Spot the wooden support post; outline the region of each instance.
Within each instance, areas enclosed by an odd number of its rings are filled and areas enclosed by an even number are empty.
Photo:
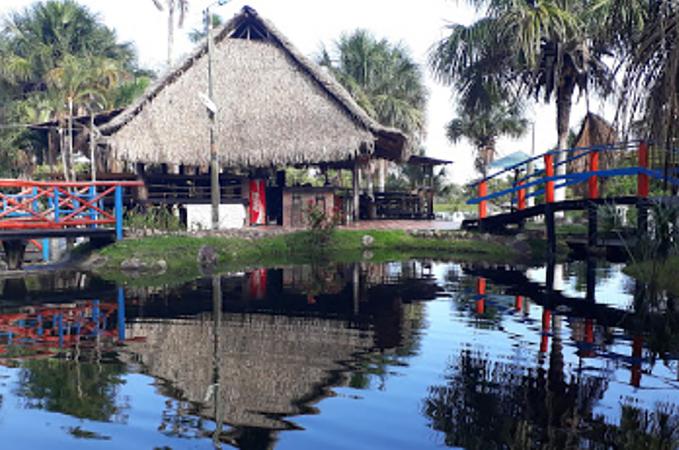
[[[599,192],[598,177],[596,173],[599,169],[599,152],[595,150],[589,154],[589,160],[590,172],[595,174],[590,176],[588,182],[589,199],[597,199],[599,196]]]
[[[3,240],[2,243],[5,256],[5,261],[9,270],[21,270],[24,261],[25,251],[28,242],[24,240]]]
[[[596,265],[597,267],[596,259],[588,256],[586,263],[586,300],[593,302],[595,301],[596,279]]]
[[[554,203],[554,189],[555,183],[553,179],[554,175],[554,155],[549,153],[544,155],[545,175],[547,179],[545,189],[545,203]]]
[[[358,223],[360,219],[360,181],[359,176],[360,172],[359,163],[358,161],[354,161],[352,173],[352,187],[353,221]]]
[[[545,220],[547,236],[549,258],[552,259],[556,256],[556,233],[555,212],[552,203],[548,203],[545,207]]]
[[[147,203],[149,198],[149,194],[148,189],[145,183],[145,165],[142,163],[137,163],[135,166],[137,180],[145,184],[137,189],[137,201],[142,205],[142,209]]]
[[[637,193],[638,197],[643,198],[647,198],[649,194],[649,178],[648,174],[644,173],[639,173],[637,179]],[[647,169],[649,166],[649,150],[647,142],[641,142],[638,149],[638,167],[641,169]]]
[[[383,193],[386,191],[387,166],[387,161],[384,159],[380,159],[377,161],[378,167],[378,186],[377,188],[378,192]]]
[[[367,214],[369,220],[374,220],[376,217],[376,210],[374,190],[374,173],[375,167],[373,161],[369,161],[364,167],[365,174],[367,182]]]
[[[593,202],[589,202],[587,206],[588,218],[588,252],[598,245],[598,205]]]

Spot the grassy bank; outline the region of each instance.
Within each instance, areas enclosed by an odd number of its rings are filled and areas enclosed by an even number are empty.
[[[377,262],[402,259],[412,257],[428,257],[444,259],[482,259],[488,261],[515,261],[521,258],[521,254],[502,241],[452,237],[440,238],[415,237],[401,230],[359,231],[342,230],[334,232],[329,243],[323,248],[314,243],[309,233],[302,232],[251,239],[212,237],[164,236],[127,240],[112,245],[102,250],[96,256],[101,260],[95,271],[107,278],[119,281],[152,281],[159,284],[183,282],[200,276],[200,269],[197,262],[197,256],[200,248],[205,245],[213,247],[217,252],[220,270],[241,270],[248,267],[311,263],[318,261],[355,261],[366,259]],[[164,273],[153,275],[133,276],[120,271],[121,262],[134,257],[148,263],[162,259],[168,264]],[[367,234],[374,239],[369,246],[364,245],[363,239]]]
[[[653,284],[659,289],[669,291],[675,295],[679,295],[679,278],[677,275],[677,270],[679,267],[679,256],[674,256],[662,261],[646,261],[633,264],[628,266],[624,269],[624,273],[644,283]]]

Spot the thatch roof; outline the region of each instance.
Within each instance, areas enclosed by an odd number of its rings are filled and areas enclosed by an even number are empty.
[[[586,151],[584,148],[601,145],[612,144],[619,141],[619,136],[615,128],[599,115],[588,112],[583,121],[574,146],[577,148],[583,148],[583,150],[574,152],[573,156]],[[570,163],[569,167],[569,171],[574,172],[583,172],[589,170],[588,158],[580,158]],[[603,152],[600,162],[601,169],[607,167],[614,152]]]
[[[372,119],[334,78],[299,52],[274,26],[250,7],[245,8],[216,32],[213,66],[214,100],[218,107],[216,131],[220,161],[223,166],[244,166],[255,167],[326,162],[352,159],[360,152],[396,160],[406,159],[407,138],[401,131],[382,126]],[[208,92],[207,41],[204,41],[184,62],[157,81],[139,100],[101,128],[117,158],[131,162],[185,164],[190,165],[207,164],[209,157],[209,120],[206,108],[199,98],[199,94]]]
[[[579,133],[576,139],[575,147],[588,147],[592,146],[610,144],[618,142],[619,137],[617,132],[614,127],[610,124],[602,117],[596,114],[589,112],[584,119]]]

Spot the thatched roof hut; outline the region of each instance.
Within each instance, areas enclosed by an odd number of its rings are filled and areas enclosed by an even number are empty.
[[[406,160],[407,137],[400,131],[382,126],[372,119],[334,78],[299,52],[274,26],[249,7],[245,8],[216,32],[213,61],[214,101],[218,107],[216,130],[219,158],[224,167],[264,167],[299,164],[313,164],[354,159],[359,153],[392,160]],[[113,158],[133,163],[201,165],[209,162],[209,115],[199,95],[208,92],[208,70],[207,41],[204,41],[184,62],[161,78],[137,101],[101,129],[113,151]]]
[[[583,121],[575,142],[574,147],[579,148],[584,148],[609,144],[613,144],[619,141],[619,136],[615,128],[599,115],[588,112]],[[587,158],[581,158],[572,162],[569,168],[571,172],[583,172],[589,170]],[[609,158],[613,152],[603,152],[600,166],[604,169],[610,163]],[[587,151],[583,149],[580,153]]]

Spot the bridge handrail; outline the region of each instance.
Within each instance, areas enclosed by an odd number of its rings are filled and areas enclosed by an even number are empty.
[[[631,140],[620,143],[598,145],[586,147],[574,147],[561,150],[553,149],[534,156],[480,179],[476,180],[469,184],[470,187],[478,186],[482,181],[488,181],[506,173],[514,171],[528,164],[537,160],[543,159],[545,155],[556,155],[562,153],[571,153],[584,150],[585,152],[570,157],[563,161],[554,164],[555,167],[565,164],[584,157],[595,151],[617,151],[632,150],[635,146],[640,144],[644,140]],[[529,174],[526,179],[530,178],[532,174]]]
[[[51,187],[76,188],[95,187],[111,187],[115,186],[128,187],[140,187],[145,184],[141,181],[73,181],[69,182],[59,181],[42,181],[15,179],[0,179],[0,188],[23,188],[40,187],[44,188]]]
[[[545,177],[520,185],[516,185],[484,196],[478,197],[468,200],[467,204],[472,205],[478,204],[484,201],[488,201],[524,190],[528,191],[532,187],[543,184],[550,181],[556,182],[562,180],[567,180],[563,183],[553,188],[557,189],[587,181],[593,176],[602,177],[623,176],[646,175],[660,181],[667,181],[674,185],[679,186],[679,177],[675,177],[666,175],[660,170],[637,167],[627,167],[625,168],[609,169],[557,175],[550,177]],[[542,188],[526,194],[525,198],[537,197],[543,194],[546,189]]]
[[[0,230],[17,230],[95,228],[114,224],[116,239],[123,239],[123,189],[144,186],[142,181],[75,181],[71,182],[23,180],[19,179],[0,179],[0,188],[7,191],[0,191]],[[113,197],[112,209],[105,205],[104,199],[109,196]],[[9,193],[8,190],[18,190],[18,193]]]

